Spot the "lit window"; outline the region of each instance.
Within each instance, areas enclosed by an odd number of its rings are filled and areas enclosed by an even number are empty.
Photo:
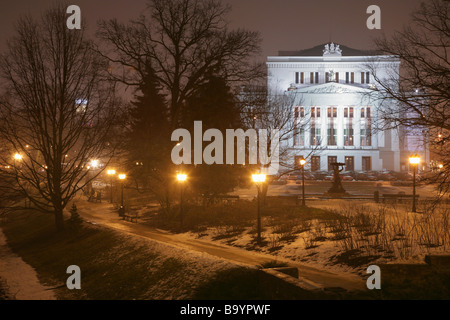
[[[311,117],[314,118],[320,118],[320,107],[311,107]]]
[[[304,128],[300,128],[296,127],[294,131],[294,146],[303,146],[305,145],[304,141],[305,137],[305,133]]]
[[[311,129],[310,133],[311,133],[310,145],[315,146],[317,146],[321,144],[321,132],[320,128],[315,128],[315,126],[314,125]]]
[[[344,110],[344,117],[347,118],[353,118],[353,107],[345,107]]]
[[[336,146],[337,142],[337,129],[334,128],[330,122],[328,130],[328,145],[331,146]]]
[[[347,146],[353,146],[354,144],[354,129],[352,128],[345,128],[344,131],[344,145]]]

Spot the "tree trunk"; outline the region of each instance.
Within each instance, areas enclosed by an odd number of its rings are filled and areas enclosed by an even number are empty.
[[[63,210],[59,209],[55,209],[54,213],[55,215],[55,222],[57,231],[63,231],[64,229],[64,225]]]

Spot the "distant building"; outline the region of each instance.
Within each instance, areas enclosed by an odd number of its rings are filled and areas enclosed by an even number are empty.
[[[428,151],[423,139],[424,133],[420,130],[415,132],[403,129],[378,130],[380,101],[378,98],[374,78],[368,67],[368,63],[376,63],[377,78],[388,77],[388,70],[399,70],[400,64],[398,57],[382,55],[372,52],[357,50],[332,43],[305,50],[288,52],[279,51],[279,56],[269,56],[267,60],[269,91],[293,95],[292,118],[296,127],[289,142],[292,156],[292,162],[297,161],[299,157],[308,157],[307,169],[314,171],[330,171],[332,161],[345,163],[347,171],[380,171],[384,170],[403,171],[409,169],[408,157],[413,153],[418,153],[423,160],[422,165],[428,163],[429,159]]]

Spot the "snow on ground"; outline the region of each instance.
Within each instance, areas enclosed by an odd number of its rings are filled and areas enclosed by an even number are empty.
[[[423,213],[410,213],[410,204],[397,205],[389,204],[377,204],[372,201],[367,202],[339,200],[310,201],[311,206],[325,209],[338,210],[355,213],[361,212],[375,216],[382,215],[384,221],[387,225],[381,228],[383,234],[363,237],[365,239],[360,239],[361,233],[356,232],[353,236],[355,241],[363,244],[357,245],[357,249],[365,250],[370,245],[382,247],[382,250],[370,249],[371,254],[356,255],[355,259],[360,259],[359,265],[343,263],[335,258],[340,255],[344,256],[349,250],[344,250],[341,242],[332,239],[335,234],[330,233],[329,229],[324,226],[323,221],[313,220],[311,226],[311,230],[298,233],[293,232],[294,239],[290,242],[280,240],[281,235],[274,232],[273,228],[269,226],[269,221],[263,219],[263,231],[262,236],[268,243],[263,247],[255,248],[254,241],[255,236],[253,227],[247,228],[240,234],[227,233],[227,227],[208,228],[197,233],[190,232],[184,234],[185,237],[242,248],[252,251],[257,250],[263,253],[272,255],[275,260],[288,259],[315,268],[343,274],[353,274],[363,277],[367,277],[366,270],[370,264],[393,263],[424,263],[424,257],[428,254],[450,254],[450,246],[446,238],[449,232],[443,224],[450,216],[447,208],[443,207],[442,211],[437,211],[430,216]],[[324,239],[318,240],[317,228],[320,232]],[[434,248],[433,243],[440,244]]]
[[[269,250],[271,246],[270,243],[266,246],[262,248],[260,252],[273,256],[273,261],[283,261],[288,260],[306,265],[315,268],[340,274],[354,274],[361,275],[359,271],[345,265],[331,263],[329,259],[338,252],[337,245],[330,241],[319,243],[317,248],[305,249],[304,237],[300,234],[295,241],[288,244],[283,243],[282,249],[272,252]],[[199,239],[213,243],[219,243],[222,245],[233,246],[241,248],[246,248],[250,251],[249,247],[253,247],[254,235],[249,233],[251,228],[249,228],[237,237],[228,238],[217,240],[212,239],[217,235],[213,227],[201,232],[201,234],[190,232],[183,234],[186,239]],[[270,240],[269,232],[270,228],[266,228],[266,232],[262,232],[262,237],[269,236],[266,240]]]
[[[345,253],[340,242],[331,239],[334,235],[323,225],[323,221],[313,220],[311,231],[293,232],[292,241],[282,241],[278,238],[282,235],[273,232],[273,228],[269,226],[269,221],[263,219],[263,226],[264,230],[262,235],[268,243],[262,248],[255,247],[254,240],[254,227],[247,228],[241,233],[227,226],[210,228],[198,232],[189,232],[175,235],[181,242],[187,242],[199,239],[212,245],[219,244],[225,246],[246,249],[251,253],[256,251],[273,256],[274,260],[282,261],[287,259],[311,267],[341,274],[349,274],[367,277],[365,270],[371,264],[387,263],[391,262],[402,263],[422,263],[425,255],[431,253],[438,253],[449,252],[449,247],[427,248],[419,244],[421,240],[419,234],[412,238],[415,242],[411,248],[408,247],[409,243],[400,241],[393,241],[391,237],[401,230],[392,230],[407,224],[414,224],[425,216],[421,214],[413,214],[408,211],[409,205],[395,208],[388,204],[386,213],[392,217],[395,226],[386,228],[389,234],[385,239],[394,250],[392,258],[385,251],[380,253],[381,257],[373,260],[364,261],[352,266],[336,260],[336,256]],[[364,207],[367,212],[371,210],[376,214],[381,206],[371,201],[325,200],[308,200],[307,205],[313,207],[351,212],[357,207]],[[375,190],[379,187],[380,193],[396,193],[400,192],[411,193],[410,187],[393,186],[388,182],[375,182],[371,188]],[[274,186],[272,192],[277,194],[298,193],[297,187],[291,183],[287,186]],[[256,192],[255,188],[250,188],[237,191],[241,198],[252,198]],[[430,196],[435,191],[430,187],[424,186],[419,189],[421,196]],[[316,227],[321,228],[325,239],[321,240],[314,240],[317,236]],[[365,190],[358,183],[353,183],[353,188],[363,194]],[[220,268],[220,264],[211,261],[211,271]],[[207,254],[203,254],[201,258],[216,259]],[[140,213],[144,215],[148,208],[142,208]],[[188,255],[196,255],[200,254],[190,250]],[[374,237],[368,236],[366,240],[372,241]],[[375,256],[379,255],[376,250],[372,250]],[[172,250],[181,250],[176,247]]]
[[[8,295],[18,300],[56,300],[55,296],[50,288],[41,285],[37,277],[35,270],[29,265],[24,262],[20,257],[13,253],[7,244],[7,239],[0,227],[0,277],[6,282],[6,286],[8,290]]]
[[[149,272],[159,272],[163,262],[171,259],[183,265],[183,272],[176,272],[158,280],[158,284],[149,289],[148,295],[155,300],[167,300],[177,299],[181,300],[190,299],[194,288],[209,280],[218,272],[237,267],[237,265],[222,259],[212,256],[208,254],[185,249],[168,244],[159,242],[142,236],[126,234],[121,233],[120,235],[127,244],[131,244],[137,249],[143,249],[150,253],[154,253],[159,254],[152,263],[152,268]],[[120,252],[127,253],[119,247],[115,251],[115,255]]]

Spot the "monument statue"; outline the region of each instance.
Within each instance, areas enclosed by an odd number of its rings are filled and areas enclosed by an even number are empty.
[[[345,164],[346,163],[341,163],[337,162],[335,163],[330,163],[330,164],[333,168],[333,178],[332,187],[328,190],[327,194],[340,195],[347,195],[347,193],[343,187],[341,181],[341,179],[339,173],[343,171]]]

